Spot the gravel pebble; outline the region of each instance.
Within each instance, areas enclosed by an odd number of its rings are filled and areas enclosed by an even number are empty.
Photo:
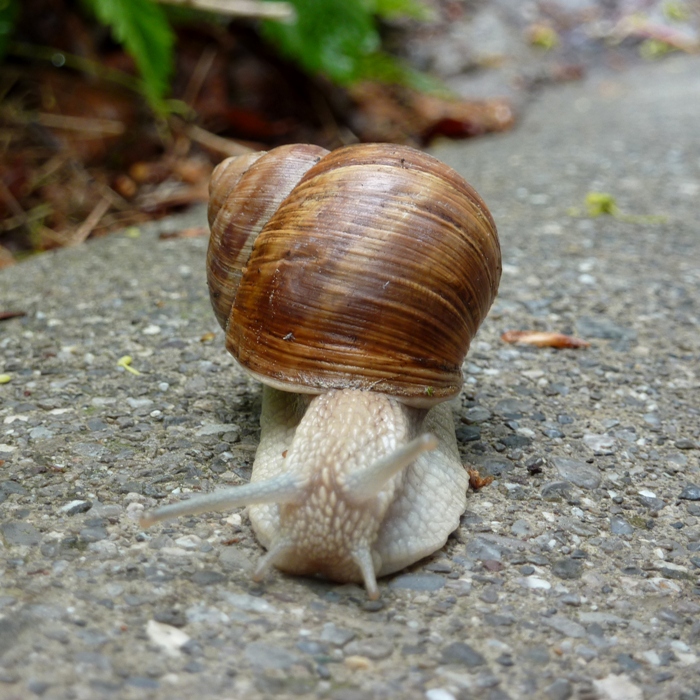
[[[583,571],[583,562],[577,559],[571,558],[564,558],[554,562],[552,566],[552,573],[559,578],[569,580],[580,578]]]
[[[454,664],[464,666],[468,668],[476,668],[486,664],[486,659],[469,645],[463,642],[453,642],[443,649],[441,656],[441,662],[445,664]]]
[[[436,591],[444,587],[445,583],[445,577],[432,573],[424,573],[420,574],[402,574],[392,579],[388,586],[393,589],[404,589],[418,591],[425,591],[429,592]]]
[[[562,615],[556,615],[548,618],[542,618],[543,624],[550,627],[565,636],[575,638],[584,638],[586,635],[586,630],[582,625]]]
[[[550,700],[569,700],[573,695],[573,686],[568,680],[560,678],[555,680],[554,682],[544,688],[545,696]]]
[[[685,487],[681,492],[679,498],[692,501],[696,501],[700,500],[700,486],[692,485]]]
[[[26,545],[30,546],[39,544],[41,540],[41,536],[38,530],[32,525],[28,523],[16,521],[10,521],[0,524],[0,532],[7,543],[11,545]]]
[[[394,647],[392,643],[388,640],[382,639],[371,639],[357,640],[357,639],[346,644],[343,650],[346,655],[351,656],[361,656],[375,661],[388,658],[393,653]]]
[[[81,513],[87,512],[92,506],[92,502],[87,500],[73,500],[60,508],[60,511],[68,515],[75,515]]]
[[[280,646],[261,642],[254,642],[247,645],[244,650],[244,654],[249,663],[257,670],[278,670],[287,669],[301,663],[302,659],[299,655]]]
[[[326,623],[323,626],[320,636],[321,641],[328,642],[334,645],[334,646],[343,647],[356,637],[356,633],[352,630],[345,628],[338,627],[333,623]]]
[[[612,516],[610,519],[610,530],[613,535],[630,535],[634,532],[634,528],[626,519],[621,516]]]
[[[575,485],[585,489],[595,489],[601,484],[601,476],[599,470],[595,467],[582,461],[559,457],[553,457],[552,461],[560,476],[565,480]]]

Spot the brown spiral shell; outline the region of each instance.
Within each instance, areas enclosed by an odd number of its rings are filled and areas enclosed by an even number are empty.
[[[295,145],[226,160],[217,167],[211,180],[209,214],[212,232],[207,259],[210,294],[217,318],[227,333],[227,348],[245,368],[273,387],[314,394],[333,388],[359,388],[384,392],[414,404],[429,405],[457,394],[462,384],[461,365],[472,340],[495,298],[501,274],[500,248],[495,224],[483,200],[459,174],[433,157],[406,146],[364,143],[330,152],[317,146]]]

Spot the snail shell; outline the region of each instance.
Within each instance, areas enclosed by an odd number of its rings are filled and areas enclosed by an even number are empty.
[[[227,332],[227,347],[240,364],[269,385],[290,391],[316,393],[330,389],[358,388],[386,393],[416,405],[430,405],[458,394],[462,384],[461,366],[471,341],[495,297],[500,277],[500,251],[494,221],[480,197],[463,178],[435,158],[404,146],[369,144],[342,148],[330,154],[315,146],[285,146],[259,156],[229,159],[218,166],[211,180],[210,218],[212,234],[208,257],[208,283],[217,318]]]
[[[442,547],[465,507],[468,477],[460,461],[449,400],[462,386],[461,364],[496,294],[502,268],[496,226],[482,199],[462,177],[434,158],[405,146],[366,143],[329,152],[317,146],[294,145],[226,160],[217,167],[211,179],[209,217],[212,232],[207,258],[208,284],[215,315],[226,332],[226,347],[249,373],[264,382],[261,437],[250,483],[157,510],[144,516],[144,525],[179,515],[247,505],[254,530],[268,551],[253,576],[260,579],[270,564],[293,574],[320,574],[337,581],[363,581],[371,598],[379,597],[376,578],[404,567]]]

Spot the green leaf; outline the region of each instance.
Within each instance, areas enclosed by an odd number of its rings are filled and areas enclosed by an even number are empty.
[[[351,83],[361,77],[361,63],[364,58],[379,49],[380,39],[373,15],[361,0],[345,0],[336,3],[325,0],[291,0],[296,10],[296,20],[292,23],[269,21],[263,22],[262,31],[265,38],[275,44],[283,55],[297,62],[309,73],[322,73],[341,84]]]
[[[390,19],[405,17],[425,21],[435,18],[435,13],[428,7],[418,0],[367,0],[370,8],[373,13],[383,18]]]
[[[439,81],[405,66],[396,58],[380,50],[381,42],[376,20],[377,16],[392,18],[403,16],[424,19],[431,18],[431,11],[418,0],[344,0],[340,3],[333,0],[288,0],[296,9],[296,19],[293,23],[267,21],[262,24],[262,35],[277,47],[281,54],[296,62],[308,73],[325,75],[338,84],[348,84],[364,79],[405,85],[421,91],[445,93],[445,88]]]
[[[359,63],[359,69],[362,78],[388,84],[393,84],[411,88],[417,91],[447,97],[452,94],[445,84],[437,78],[407,66],[392,55],[380,51],[362,58]]]
[[[101,22],[111,28],[114,39],[123,45],[126,51],[132,56],[143,79],[145,94],[155,111],[164,111],[163,98],[169,88],[169,79],[173,66],[173,55],[174,35],[163,10],[151,0],[82,0]]]
[[[19,4],[18,0],[0,0],[0,59],[4,56],[8,44],[14,28],[19,11]]]

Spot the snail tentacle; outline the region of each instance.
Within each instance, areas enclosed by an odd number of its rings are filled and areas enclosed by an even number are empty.
[[[368,546],[356,549],[352,554],[352,558],[358,566],[360,570],[369,600],[377,600],[379,597],[379,592],[377,584],[375,570],[371,552]]]
[[[234,508],[254,504],[277,503],[298,503],[304,496],[304,480],[293,474],[284,474],[269,480],[241,485],[227,489],[223,489],[185,501],[168,505],[145,513],[140,520],[141,527],[147,528],[156,523],[186,515],[194,515],[207,512],[230,510]]]
[[[413,462],[423,453],[436,449],[438,445],[437,439],[431,433],[425,433],[406,444],[400,447],[393,453],[377,461],[363,471],[349,475],[346,480],[346,493],[348,500],[359,504],[376,496],[391,478]]]

